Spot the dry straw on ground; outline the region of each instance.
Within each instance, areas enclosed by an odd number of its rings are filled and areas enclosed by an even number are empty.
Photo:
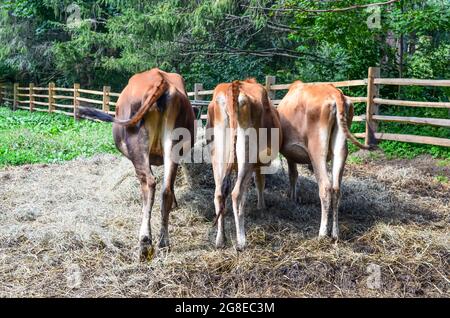
[[[213,244],[215,231],[212,227],[213,213],[213,185],[209,165],[188,166],[194,184],[187,184],[180,171],[176,186],[179,208],[173,211],[170,218],[171,251],[167,254],[160,254],[150,264],[137,263],[137,235],[140,223],[140,193],[132,166],[125,158],[103,155],[89,159],[81,159],[61,164],[13,167],[0,170],[0,296],[126,297],[197,296],[221,297],[236,296],[345,296],[450,297],[449,241],[449,186],[434,180],[435,173],[448,174],[448,167],[436,168],[435,161],[425,158],[412,161],[377,161],[356,165],[347,165],[343,186],[343,198],[341,208],[341,242],[317,241],[320,207],[315,179],[307,169],[300,169],[301,206],[290,203],[286,196],[287,176],[283,170],[268,178],[266,192],[267,210],[257,211],[255,191],[252,186],[247,202],[246,225],[249,247],[240,254],[233,249],[234,227],[231,211],[227,213],[226,224],[228,248],[215,251]],[[153,209],[153,234],[159,234],[159,199]]]

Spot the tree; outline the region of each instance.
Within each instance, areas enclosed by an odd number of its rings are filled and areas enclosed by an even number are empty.
[[[265,74],[276,74],[283,83],[299,78],[305,81],[355,79],[365,77],[369,66],[381,66],[384,76],[416,76],[420,68],[422,76],[448,77],[448,59],[445,55],[449,44],[450,4],[446,0],[410,1],[351,0],[331,1],[282,0],[154,0],[145,2],[134,0],[77,0],[75,8],[70,1],[4,0],[0,6],[0,39],[4,45],[0,49],[0,66],[2,77],[9,76],[19,81],[32,81],[45,83],[54,79],[58,84],[70,85],[76,81],[86,86],[95,87],[109,84],[118,89],[123,87],[130,75],[156,66],[166,70],[182,73],[189,84],[200,81],[210,88],[218,82],[254,76],[262,80]],[[377,16],[379,11],[380,26],[369,27],[367,21],[372,16]],[[424,38],[430,38],[426,54],[423,45]],[[441,52],[442,58],[429,52]],[[373,6],[382,1],[381,7]]]

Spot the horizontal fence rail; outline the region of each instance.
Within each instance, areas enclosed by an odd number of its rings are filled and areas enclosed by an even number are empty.
[[[435,137],[422,136],[414,135],[399,134],[383,133],[375,133],[375,138],[381,140],[402,141],[400,142],[414,143],[434,145],[450,147],[450,139],[441,138]],[[356,133],[355,136],[359,138],[365,138],[365,133]]]
[[[450,102],[426,102],[414,101],[394,100],[378,98],[374,98],[374,103],[382,105],[390,105],[401,106],[420,107],[441,108],[450,108]]]
[[[413,101],[379,98],[379,86],[384,85],[450,87],[450,80],[430,80],[420,79],[386,78],[380,77],[380,69],[372,66],[368,71],[367,79],[330,82],[324,82],[304,83],[308,85],[331,84],[337,87],[349,87],[364,86],[367,92],[365,96],[347,96],[354,103],[364,103],[366,107],[365,114],[353,116],[353,122],[365,122],[365,132],[354,134],[359,138],[364,138],[366,144],[370,144],[369,131],[373,131],[376,139],[435,145],[450,147],[450,139],[425,136],[385,133],[377,131],[379,122],[390,122],[420,125],[427,125],[450,128],[450,119],[413,117],[385,115],[379,114],[379,105],[410,107],[437,108],[445,108],[450,110],[450,102]],[[102,90],[94,90],[81,88],[79,83],[75,83],[72,88],[66,87],[56,87],[54,83],[49,83],[47,87],[38,87],[31,83],[27,86],[22,87],[17,83],[0,83],[0,104],[5,102],[11,105],[13,109],[22,109],[32,111],[55,113],[71,116],[77,119],[77,108],[81,106],[95,107],[108,114],[115,115],[115,109],[120,93],[112,92],[110,86],[104,86]],[[206,120],[206,111],[210,101],[205,98],[214,94],[214,90],[205,90],[202,83],[195,83],[193,92],[187,92],[193,106],[199,109],[199,119]],[[291,84],[276,84],[276,76],[266,76],[265,87],[272,102],[275,107],[279,105],[282,99],[276,99],[277,92],[289,90]]]
[[[14,109],[21,109],[42,112],[57,113],[72,116],[76,119],[76,110],[80,105],[80,101],[84,105],[99,108],[99,104],[104,112],[114,115],[117,98],[121,95],[118,93],[112,93],[109,86],[104,86],[103,91],[81,89],[79,84],[74,84],[73,88],[56,87],[54,83],[49,83],[48,87],[38,87],[31,83],[26,87],[21,87],[17,84],[0,83],[0,103],[7,102],[11,104]],[[101,100],[97,99],[101,96]],[[111,105],[113,108],[111,111]]]

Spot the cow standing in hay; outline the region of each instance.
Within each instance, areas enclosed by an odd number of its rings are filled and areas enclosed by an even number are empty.
[[[172,133],[176,128],[183,128],[188,130],[190,134],[190,140],[183,140],[185,152],[189,150],[194,141],[194,112],[186,93],[183,79],[179,74],[167,73],[155,68],[149,71],[133,75],[117,101],[115,118],[100,111],[88,108],[79,108],[79,115],[97,119],[104,121],[113,122],[113,134],[116,146],[122,154],[132,161],[141,186],[143,204],[142,211],[143,216],[139,236],[141,260],[151,259],[153,252],[151,229],[151,212],[154,201],[156,182],[150,165],[160,166],[164,164],[164,176],[161,202],[161,228],[159,244],[161,248],[169,246],[168,222],[170,209],[177,204],[174,192],[174,185],[178,164],[171,155],[175,144]]]
[[[226,199],[231,189],[231,173],[234,168],[238,171],[234,187],[231,194],[237,237],[236,249],[241,250],[245,247],[246,242],[244,224],[244,207],[247,191],[252,174],[254,175],[258,197],[258,209],[265,208],[264,195],[265,177],[261,170],[277,155],[282,140],[279,117],[276,110],[271,104],[265,88],[252,79],[242,81],[235,81],[231,83],[222,83],[215,88],[212,101],[208,107],[208,119],[207,128],[211,129],[214,137],[210,147],[215,184],[215,196],[214,201],[215,205],[216,219],[218,226],[216,241],[216,248],[223,247],[225,242],[224,229],[224,216]],[[265,143],[260,142],[261,138],[267,138]]]
[[[292,200],[297,201],[296,183],[298,177],[297,164],[311,164],[313,168],[319,187],[319,194],[321,202],[321,221],[319,233],[319,237],[329,236],[328,220],[332,209],[333,223],[331,233],[332,238],[338,240],[338,210],[340,198],[340,188],[344,167],[348,152],[347,143],[347,138],[360,148],[365,149],[372,149],[362,144],[349,132],[353,117],[353,105],[349,99],[345,97],[341,91],[330,84],[320,84],[310,85],[304,84],[300,81],[296,81],[290,87],[288,92],[281,102],[278,107],[284,138],[282,147],[280,151],[287,160],[288,164],[290,184],[290,196]],[[328,178],[327,163],[332,159],[332,181]]]

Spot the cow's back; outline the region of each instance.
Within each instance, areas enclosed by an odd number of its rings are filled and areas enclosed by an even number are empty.
[[[328,127],[330,124],[330,120],[334,121],[336,109],[335,104],[336,99],[342,97],[342,92],[331,84],[305,84],[299,81],[295,81],[291,86],[288,92],[279,104],[278,108],[284,139],[283,145],[281,149],[282,154],[288,158],[290,157],[300,163],[309,163],[308,148],[309,143],[319,138],[321,127]]]
[[[273,106],[269,98],[266,90],[262,85],[252,81],[248,82],[244,81],[241,87],[241,93],[247,95],[251,101],[252,122],[255,124],[251,126],[256,129],[259,135],[267,133],[267,146],[270,150],[269,153],[272,153],[272,149],[277,149],[274,151],[278,152],[282,144],[283,137],[279,115],[277,111]],[[276,132],[279,138],[272,140],[272,134]],[[267,149],[258,149],[259,154],[263,152]],[[276,142],[278,144],[273,144],[272,142]],[[273,131],[277,129],[277,132]]]
[[[137,142],[147,144],[147,149],[151,156],[153,163],[157,165],[162,164],[162,160],[165,140],[169,138],[168,135],[174,128],[184,128],[189,131],[191,138],[193,144],[195,115],[184,87],[184,80],[180,75],[172,73],[167,73],[158,69],[151,70],[137,74],[130,78],[129,82],[120,95],[117,102],[116,113],[116,117],[120,119],[128,119],[134,115],[141,107],[146,98],[146,94],[155,85],[155,81],[162,79],[167,83],[167,91],[156,101],[157,107],[151,107],[144,116],[142,124],[139,124],[134,127],[127,128],[116,124],[113,125],[114,138],[117,146],[128,157],[127,145],[131,142]]]

